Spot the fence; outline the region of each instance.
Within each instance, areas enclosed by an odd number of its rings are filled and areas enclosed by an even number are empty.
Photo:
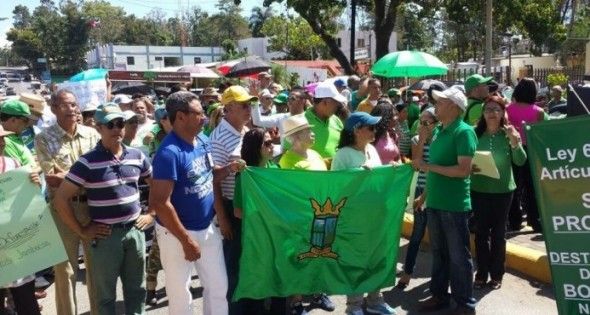
[[[526,76],[531,77],[535,79],[535,81],[539,83],[541,88],[548,86],[547,79],[548,74],[561,73],[565,74],[568,78],[568,83],[574,85],[583,84],[584,78],[585,70],[583,66],[579,66],[577,67],[571,67],[560,69],[549,68],[543,69],[537,69],[529,70]]]

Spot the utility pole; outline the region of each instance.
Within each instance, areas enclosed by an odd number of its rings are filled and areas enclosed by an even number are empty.
[[[350,60],[351,66],[355,67],[354,66],[355,60],[355,43],[356,15],[356,11],[357,1],[355,0],[351,0],[351,24],[350,45]]]
[[[490,77],[491,73],[491,69],[492,47],[492,29],[493,25],[492,10],[493,5],[492,4],[493,0],[486,0],[486,29],[485,52],[485,63],[486,71],[485,75]]]

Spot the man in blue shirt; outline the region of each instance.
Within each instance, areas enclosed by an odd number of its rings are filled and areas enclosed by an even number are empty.
[[[205,115],[197,96],[189,92],[179,91],[169,96],[166,102],[166,109],[173,129],[163,140],[153,160],[154,170],[154,178],[150,193],[150,206],[156,210],[157,216],[156,234],[160,248],[160,257],[166,277],[166,291],[169,301],[169,314],[180,315],[193,314],[192,299],[189,289],[193,267],[197,270],[203,288],[204,308],[203,313],[207,315],[219,314],[224,315],[228,313],[228,306],[226,298],[227,288],[227,278],[222,245],[222,236],[218,228],[211,222],[215,214],[213,191],[213,162],[208,138],[200,133],[204,123]]]

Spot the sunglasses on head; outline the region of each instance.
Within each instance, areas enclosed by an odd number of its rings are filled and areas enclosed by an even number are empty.
[[[110,130],[114,129],[115,127],[119,129],[123,129],[125,127],[125,123],[124,121],[120,119],[115,119],[117,120],[112,120],[108,122],[108,123],[104,125]]]

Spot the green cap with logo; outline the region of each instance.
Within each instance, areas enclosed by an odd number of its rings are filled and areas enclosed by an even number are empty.
[[[20,116],[25,117],[31,119],[36,119],[31,114],[29,106],[25,103],[17,99],[11,99],[2,103],[0,109],[0,113],[15,116]]]
[[[111,121],[118,118],[125,120],[126,117],[117,104],[113,103],[107,103],[100,105],[97,109],[95,113],[95,119],[98,124],[106,124]]]
[[[478,74],[473,74],[466,79],[464,86],[466,93],[468,93],[475,88],[480,85],[489,83],[493,78],[494,77],[483,77],[482,75]]]

